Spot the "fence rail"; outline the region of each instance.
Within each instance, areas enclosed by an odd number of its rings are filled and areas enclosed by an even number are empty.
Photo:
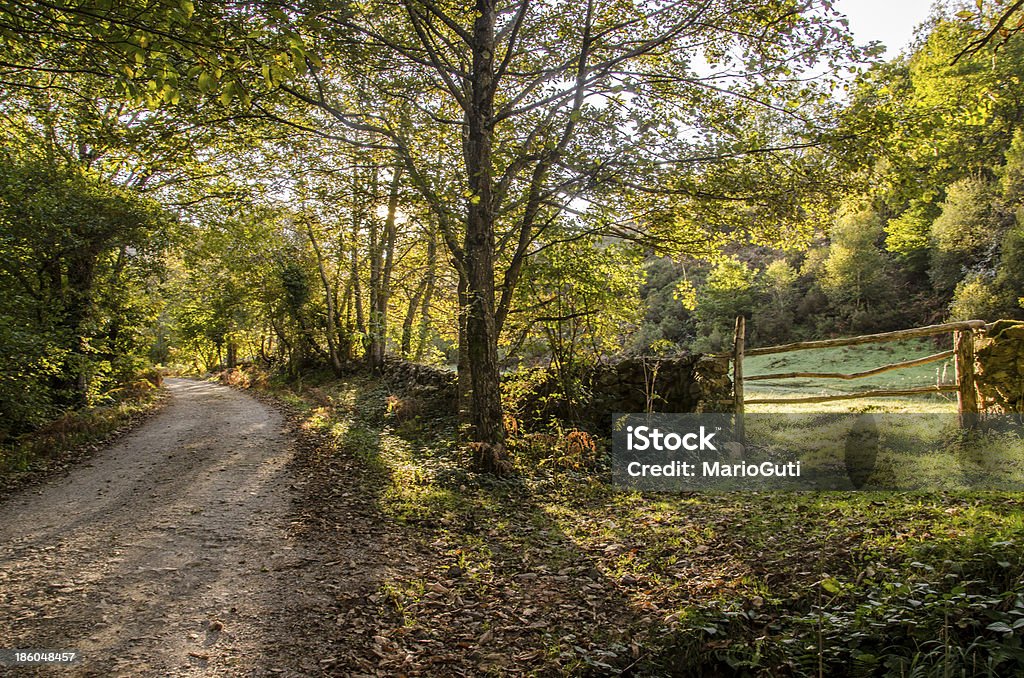
[[[855,393],[776,399],[777,398],[749,399],[744,401],[745,404],[767,404],[790,403],[805,404],[875,397],[893,397],[924,394],[929,394],[958,391],[959,387],[954,384],[918,387],[903,389],[881,389]]]
[[[812,341],[798,342],[788,344],[750,349],[745,352],[745,356],[756,356],[810,349],[828,348],[875,343],[925,337],[957,331],[984,331],[987,322],[980,320],[965,321],[926,326],[876,334],[862,335],[854,337]]]
[[[853,380],[872,376],[890,371],[922,365],[943,360],[955,355],[953,349],[916,359],[890,364],[869,370],[855,373],[797,372],[745,376],[745,381],[772,380],[794,378],[829,378],[847,380]]]
[[[972,320],[911,328],[891,332],[815,341],[807,341],[745,350],[745,319],[740,315],[736,320],[733,350],[728,354],[718,354],[733,361],[734,399],[738,436],[742,441],[744,405],[749,404],[805,404],[880,397],[894,397],[934,393],[956,392],[961,425],[968,426],[974,422],[979,410],[974,371],[974,334],[986,331],[986,321]],[[827,372],[791,372],[748,376],[744,376],[743,363],[745,357],[776,354],[796,351],[851,346],[932,336],[952,333],[953,349],[914,359],[889,364],[861,372],[849,373]],[[879,389],[856,393],[784,398],[762,398],[744,399],[744,382],[798,378],[854,380],[943,360],[954,357],[955,384],[914,387],[902,389]]]

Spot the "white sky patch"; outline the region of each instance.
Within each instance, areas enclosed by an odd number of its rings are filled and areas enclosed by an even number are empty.
[[[400,225],[408,222],[409,218],[406,212],[404,212],[401,208],[397,208],[395,214],[395,222]],[[386,220],[388,213],[388,207],[385,203],[376,207],[375,214],[379,220]]]
[[[933,0],[836,0],[834,8],[848,17],[851,31],[857,43],[862,44],[877,40],[883,43],[887,49],[883,57],[887,59],[893,58],[910,45],[913,37],[914,29],[928,18]]]

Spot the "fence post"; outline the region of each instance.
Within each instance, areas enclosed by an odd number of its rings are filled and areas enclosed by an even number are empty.
[[[733,362],[734,401],[735,417],[735,433],[736,441],[745,446],[744,408],[743,365],[745,338],[745,317],[741,315],[736,318],[734,339]]]
[[[971,428],[975,426],[978,418],[979,410],[975,378],[974,333],[971,329],[954,331],[955,371],[957,389],[958,412],[961,428]]]

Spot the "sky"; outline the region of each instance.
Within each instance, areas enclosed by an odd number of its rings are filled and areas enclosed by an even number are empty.
[[[847,15],[850,22],[850,28],[858,44],[863,44],[875,40],[881,41],[888,49],[883,58],[890,59],[898,55],[912,40],[915,27],[927,19],[933,0],[836,0],[834,8]]]

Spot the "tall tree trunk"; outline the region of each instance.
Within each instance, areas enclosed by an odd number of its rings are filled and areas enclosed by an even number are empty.
[[[436,260],[437,252],[436,231],[430,230],[427,250],[428,266],[427,273],[424,283],[424,291],[422,299],[419,332],[417,347],[414,359],[418,361],[422,359],[425,349],[430,327],[431,315],[431,306],[436,284]],[[460,305],[463,300],[459,298]]]
[[[457,397],[458,420],[461,427],[469,427],[472,422],[471,412],[472,408],[471,398],[472,390],[472,366],[469,360],[467,329],[468,305],[468,279],[460,269],[457,291],[458,309]]]
[[[352,214],[350,277],[352,287],[353,303],[355,314],[355,327],[358,332],[365,336],[366,330],[363,307],[363,298],[360,277],[359,245],[360,239],[360,231],[362,223],[363,208],[357,201]],[[353,179],[353,200],[356,201],[355,194],[358,189],[358,175],[354,172]]]
[[[83,407],[88,404],[88,395],[90,384],[90,377],[87,365],[89,361],[88,339],[85,335],[86,331],[86,322],[92,314],[93,294],[93,285],[97,260],[99,255],[99,248],[82,247],[67,258],[67,291],[64,295],[64,325],[70,336],[69,354],[62,371],[63,384],[69,395],[68,404],[74,407]]]
[[[339,334],[340,340],[340,347],[347,360],[352,360],[354,357],[353,352],[352,337],[355,332],[355,327],[353,317],[353,282],[350,276],[346,282],[342,298],[342,308],[339,314],[339,318],[344,318],[343,337]]]
[[[465,112],[467,132],[464,141],[464,156],[470,189],[464,248],[467,279],[466,347],[472,391],[470,395],[472,435],[481,446],[476,455],[478,470],[489,472],[502,472],[504,464],[504,436],[500,389],[500,375],[497,354],[497,329],[495,313],[494,261],[495,247],[492,144],[494,108],[495,0],[477,0],[472,37],[472,61],[471,84]]]
[[[324,290],[324,294],[327,310],[327,319],[326,338],[328,345],[328,354],[332,370],[337,374],[342,374],[342,365],[336,340],[336,333],[339,325],[334,298],[333,288],[328,277],[322,253],[313,230],[311,221],[306,217],[306,229],[311,244],[313,248],[318,267],[319,276]]]
[[[426,280],[417,285],[415,292],[410,297],[403,320],[400,345],[400,351],[403,358],[410,358],[412,351],[412,335],[416,312],[419,307],[421,299],[425,291],[427,285]]]
[[[390,285],[393,266],[394,250],[397,233],[397,211],[401,173],[400,169],[396,167],[391,182],[385,224],[378,241],[376,230],[371,230],[371,304],[369,330],[369,342],[367,354],[369,368],[375,372],[382,368],[384,361],[387,337],[387,313],[391,290]]]
[[[121,335],[123,314],[119,307],[118,312],[111,314],[111,319],[106,333],[107,337],[107,349],[105,353],[108,360],[113,361],[119,353],[117,345]],[[120,281],[127,259],[127,246],[122,245],[119,250],[111,276],[110,285],[111,289],[116,289]]]
[[[344,229],[341,229],[338,236],[338,248],[335,267],[336,289],[339,293],[339,298],[337,311],[338,323],[338,348],[339,354],[345,362],[350,362],[353,358],[352,338],[354,334],[352,318],[352,277],[344,275],[349,265],[347,257],[346,233]],[[342,289],[341,280],[345,281]]]

